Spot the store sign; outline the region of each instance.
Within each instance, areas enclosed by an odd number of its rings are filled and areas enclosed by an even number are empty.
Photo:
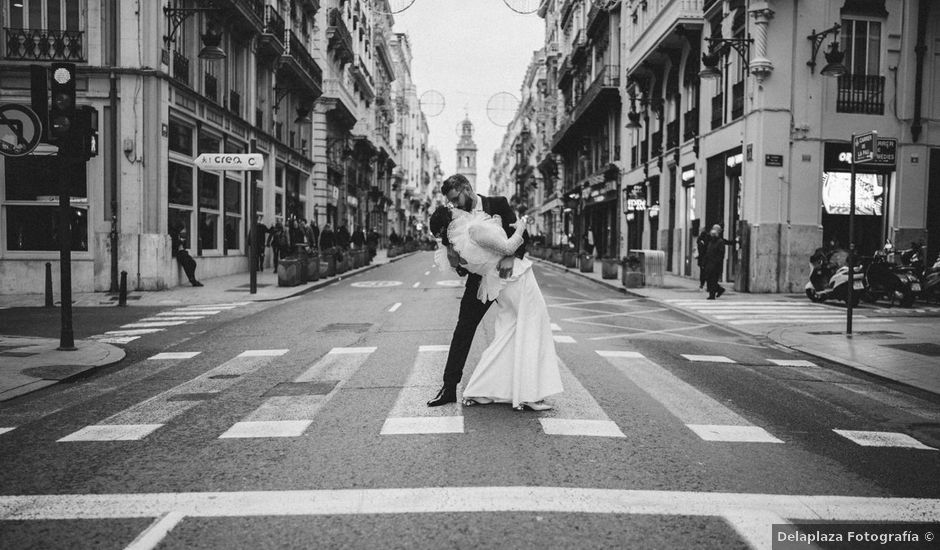
[[[264,165],[263,155],[258,153],[238,154],[227,154],[212,153],[208,154],[200,154],[195,161],[195,165],[199,168],[204,170],[223,171],[259,171],[263,169]]]
[[[855,163],[860,164],[867,163],[873,161],[875,157],[877,134],[875,131],[854,136],[853,141],[852,155]]]
[[[856,170],[861,171],[882,171],[887,168],[894,169],[896,165],[897,153],[897,139],[878,137],[873,161],[862,164],[856,164]],[[852,158],[851,145],[846,143],[825,143],[825,152],[824,171],[850,171],[852,166]]]
[[[856,200],[855,215],[883,215],[885,190],[883,184],[884,176],[880,174],[860,173],[856,175]],[[843,172],[824,172],[823,177],[822,194],[823,206],[828,214],[848,215],[850,211],[851,174]]]

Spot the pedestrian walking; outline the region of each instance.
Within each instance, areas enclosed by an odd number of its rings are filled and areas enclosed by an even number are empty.
[[[725,288],[719,284],[722,274],[725,256],[725,248],[729,242],[722,238],[723,229],[721,225],[715,223],[710,232],[710,238],[705,250],[705,258],[706,282],[709,295],[707,300],[713,300],[719,297],[725,292]]]
[[[363,249],[365,245],[366,241],[366,237],[364,232],[361,226],[357,226],[351,238],[352,243],[356,249]]]
[[[390,245],[395,246],[399,246],[401,243],[401,238],[393,228],[388,238]]]
[[[273,257],[273,270],[276,274],[278,266],[279,259],[285,257],[290,254],[289,237],[282,223],[278,221],[269,232],[267,244],[271,248]]]
[[[320,231],[316,223],[310,223],[306,225],[307,229],[307,241],[310,248],[314,249],[318,248],[319,239],[319,235]]]
[[[698,237],[696,243],[697,250],[696,254],[697,258],[697,264],[700,270],[700,285],[699,289],[702,290],[705,286],[707,273],[705,267],[705,257],[708,244],[711,239],[711,233],[707,230],[703,230]]]
[[[379,245],[380,240],[380,236],[376,228],[372,228],[368,235],[366,239],[367,247],[368,247],[370,264],[372,260],[376,256]]]
[[[180,226],[170,232],[171,240],[171,256],[176,258],[179,265],[184,271],[191,285],[195,287],[201,287],[204,285],[196,279],[195,272],[197,265],[196,261],[192,258],[187,249],[188,235],[185,227]]]
[[[254,245],[254,250],[257,260],[257,270],[262,272],[264,268],[265,248],[266,236],[269,231],[268,227],[259,218],[256,222],[255,226]]]
[[[320,234],[319,244],[320,250],[325,251],[332,248],[336,247],[335,235],[329,223],[324,225],[324,226]]]
[[[335,238],[337,246],[343,250],[348,250],[350,244],[351,236],[345,224],[337,229]]]

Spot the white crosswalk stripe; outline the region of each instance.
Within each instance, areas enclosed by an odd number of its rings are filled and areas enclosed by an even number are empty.
[[[221,304],[181,306],[169,311],[157,313],[150,317],[146,317],[134,322],[122,325],[119,330],[105,332],[104,334],[94,335],[89,338],[104,343],[125,345],[145,335],[160,332],[167,328],[183,325],[191,321],[199,320],[211,315],[215,315],[251,303],[249,302],[233,302]]]
[[[247,375],[257,370],[288,350],[251,350],[225,362],[218,366],[192,379],[121,411],[94,425],[88,426],[58,440],[62,442],[93,441],[122,441],[143,439],[176,417],[219,394],[240,381]]]
[[[907,448],[936,451],[937,449],[928,446],[907,434],[895,432],[867,431],[834,429],[833,431],[838,434],[861,446],[870,447],[884,447]]]
[[[324,405],[332,399],[350,377],[360,368],[376,349],[375,347],[357,347],[353,348],[335,348],[294,379],[293,383],[280,384],[268,392],[269,397],[243,420],[238,422],[221,435],[219,439],[233,439],[279,437],[299,437],[306,431]]]
[[[655,399],[704,441],[738,442],[783,443],[762,428],[755,426],[729,408],[680,379],[667,370],[638,353],[596,351],[635,384]]]
[[[381,435],[404,435],[458,433],[464,433],[464,418],[462,412],[462,406],[459,402],[436,407],[428,407],[426,403],[441,386],[441,369],[447,359],[448,345],[427,345],[420,347],[405,385],[401,390],[381,430]]]
[[[559,358],[559,364],[564,392],[546,400],[554,409],[540,413],[539,421],[544,432],[549,435],[582,436],[621,438],[626,437],[618,426],[610,419],[590,393],[577,379]]]
[[[783,301],[744,301],[695,299],[697,300],[675,299],[666,301],[673,305],[688,309],[731,325],[788,324],[817,323],[836,323],[845,321],[845,311],[807,301],[803,302],[793,300]],[[853,318],[859,322],[886,321],[883,319],[874,319],[857,311]]]

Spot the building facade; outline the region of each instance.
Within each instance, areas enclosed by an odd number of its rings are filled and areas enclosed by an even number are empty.
[[[877,131],[881,152],[875,164],[858,165],[855,243],[860,254],[870,254],[889,240],[902,248],[914,241],[925,242],[931,259],[940,251],[940,216],[929,215],[940,207],[940,133],[934,123],[940,110],[937,51],[940,8],[925,0],[831,0],[797,3],[774,0],[626,0],[620,1],[548,0],[539,12],[545,21],[546,102],[553,95],[558,108],[536,132],[552,138],[551,151],[536,165],[545,178],[554,177],[561,182],[565,232],[580,243],[585,231],[592,231],[599,255],[626,256],[630,250],[657,249],[665,252],[668,272],[696,278],[695,236],[713,224],[722,224],[731,246],[724,275],[738,290],[756,292],[796,292],[804,285],[809,255],[822,245],[847,246],[852,134]],[[543,209],[552,199],[551,193],[543,198]]]
[[[395,31],[386,1],[321,0],[217,0],[209,11],[203,3],[187,0],[130,4],[113,0],[27,0],[2,3],[0,22],[4,35],[0,65],[0,102],[30,104],[30,65],[60,61],[76,63],[78,105],[92,105],[99,113],[100,154],[70,173],[73,213],[73,288],[77,291],[114,291],[118,271],[127,271],[131,289],[154,290],[178,285],[183,276],[171,254],[171,232],[177,231],[197,261],[200,279],[247,271],[247,235],[253,218],[269,226],[295,217],[319,224],[380,227],[384,231],[395,224],[401,198],[395,170],[412,151],[392,137],[398,116],[393,95],[400,72],[409,73],[394,57],[395,44],[408,39]],[[58,260],[56,186],[59,161],[51,147],[41,146],[32,156],[0,159],[0,243],[0,293],[41,293],[44,263]],[[258,174],[254,213],[249,213],[249,179],[243,172],[205,172],[194,165],[199,153],[249,153],[253,147],[265,157],[264,170]],[[212,36],[218,37],[223,59],[203,59]]]

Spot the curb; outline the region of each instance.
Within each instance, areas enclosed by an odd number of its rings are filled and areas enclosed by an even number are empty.
[[[46,365],[38,365],[34,368],[71,366],[82,367],[81,370],[60,378],[40,378],[33,376],[37,381],[10,389],[3,393],[15,392],[17,389],[29,386],[29,389],[24,391],[0,398],[0,402],[7,402],[58,384],[72,382],[89,376],[101,369],[122,362],[127,356],[126,351],[116,346],[91,339],[75,340],[75,343],[86,342],[96,347],[104,349],[108,353],[104,357],[92,363],[85,364],[64,362],[58,363],[50,363]],[[45,382],[45,384],[35,387],[36,382]]]

